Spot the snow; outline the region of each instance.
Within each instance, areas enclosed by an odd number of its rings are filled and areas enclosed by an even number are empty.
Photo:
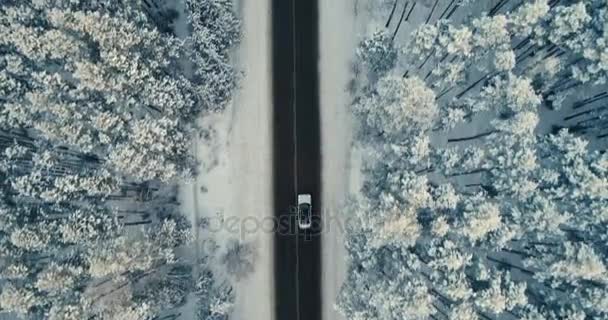
[[[320,101],[321,119],[322,173],[324,210],[323,215],[325,219],[322,241],[322,295],[323,299],[322,318],[328,320],[345,319],[333,309],[333,305],[347,270],[346,253],[343,240],[343,214],[341,210],[351,185],[350,177],[352,172],[359,172],[359,167],[352,167],[352,134],[353,122],[349,110],[350,96],[347,90],[348,82],[352,79],[350,65],[356,43],[354,5],[353,0],[320,0],[320,7],[320,75]]]
[[[234,106],[233,119],[234,124],[230,149],[230,158],[233,162],[231,173],[233,188],[232,209],[231,213],[242,217],[246,215],[256,216],[260,222],[265,217],[273,217],[272,192],[272,143],[271,62],[270,0],[246,1],[242,0],[241,12],[243,21],[243,39],[239,56],[239,65],[242,65],[245,76],[242,89],[237,96]],[[272,274],[273,266],[272,232],[265,232],[260,229],[252,234],[243,234],[244,240],[253,241],[257,256],[253,273],[238,284],[236,288],[237,292],[236,309],[233,319],[249,319],[253,315],[260,319],[273,319],[274,283]]]
[[[353,135],[356,128],[349,107],[352,97],[347,88],[353,76],[351,64],[357,42],[383,28],[391,8],[386,12],[377,7],[377,2],[366,0],[320,0],[320,81],[323,187],[325,227],[322,243],[323,276],[322,274],[323,297],[322,316],[328,320],[345,318],[333,309],[335,300],[347,272],[347,255],[344,245],[344,214],[341,210],[347,197],[358,194],[363,178],[361,174],[362,151],[358,149],[353,140]],[[401,45],[406,43],[411,31],[426,19],[430,8],[418,5],[413,12],[410,20],[403,22],[397,35],[398,41]],[[395,11],[395,15],[389,29],[393,32],[404,6],[400,3]],[[457,132],[464,135],[479,132],[481,128],[462,127]]]
[[[465,137],[475,135],[486,131],[491,128],[489,121],[497,116],[488,112],[477,115],[474,119],[472,123],[463,124],[448,132],[450,134],[442,133],[433,133],[433,147],[455,146],[471,146],[475,144],[482,144],[481,147],[488,147],[488,140],[481,140],[474,142],[448,143],[448,138]],[[497,229],[501,224],[501,219],[499,209],[493,205],[480,208],[483,214],[470,221],[472,228],[462,230],[467,233],[469,238],[474,239],[480,239],[485,236],[490,232]],[[396,39],[401,44],[405,44],[411,31],[417,24],[416,20],[424,19],[428,15],[420,11],[426,8],[417,5],[409,22],[404,22]],[[563,112],[550,110],[544,108],[539,112],[545,122],[537,128],[537,133],[542,134],[548,132],[553,124],[559,124],[564,116]],[[336,276],[335,272],[340,266],[333,267],[330,265],[339,259],[335,258],[340,254],[339,249],[332,247],[330,243],[326,243],[327,247],[323,248],[330,254],[324,254],[324,258],[327,256],[329,260],[324,262],[328,274],[327,279],[339,282],[339,277],[343,278],[343,275]],[[327,171],[336,173],[335,177],[331,175],[324,176],[325,179],[330,180],[330,183],[339,184],[344,178],[344,171],[338,170],[344,167],[348,167],[349,163],[344,162],[338,157],[338,165],[330,163]],[[480,1],[482,5],[460,10],[452,17],[457,21],[463,21],[463,15],[470,13],[474,16],[479,14],[478,10],[487,10],[493,1],[484,2]],[[478,182],[480,175],[474,175],[462,176],[455,178],[450,178],[449,182],[456,184],[465,185],[471,183]],[[521,265],[521,258],[514,255],[510,256],[500,252],[491,258],[494,259],[498,258],[514,264]],[[416,74],[424,76],[432,66],[430,62],[421,70],[413,70],[408,74],[412,75]],[[379,25],[376,17],[372,13],[367,24],[367,29],[373,29]],[[332,137],[326,138],[329,142],[343,137],[342,127],[338,127],[335,132],[331,132],[333,136],[337,136],[338,138]],[[354,290],[350,293],[355,296],[360,300],[353,299],[355,305],[361,302],[360,297],[362,293],[370,291],[366,288],[358,292]],[[324,291],[334,295],[324,297],[325,302],[335,297],[335,291],[333,287],[328,287],[331,289]],[[330,46],[333,55],[340,55],[341,50],[335,48],[333,42]],[[328,112],[333,112],[333,108],[341,104],[332,102],[330,106],[323,106],[322,110],[326,108],[331,108]],[[519,281],[527,281],[531,278],[526,274],[527,279],[522,276],[516,276],[512,279]],[[330,153],[336,151],[331,149],[329,154],[325,154],[325,157],[333,161],[336,156]],[[324,315],[330,319],[335,318],[331,313],[324,308]],[[395,73],[402,75],[404,70],[398,69],[408,66],[400,65]],[[587,92],[582,96],[577,97],[577,99],[593,96]],[[330,37],[326,34],[330,28],[323,28],[322,35]],[[401,8],[409,1],[401,1],[404,5],[398,6],[396,12],[400,12],[400,6]],[[491,311],[499,312],[503,312],[505,308],[503,307]],[[365,6],[365,0],[363,0],[362,9],[369,11]],[[474,74],[471,79],[479,78],[480,74]],[[394,19],[390,26],[392,29],[396,24]],[[327,144],[326,148],[334,148],[333,144]],[[369,280],[373,281],[377,280],[371,274]],[[352,181],[348,181],[352,190],[354,184]],[[335,73],[333,69],[329,69],[328,74]],[[328,66],[323,66],[321,70],[326,71]],[[331,231],[326,237],[332,239]],[[351,159],[350,166],[351,168],[355,167]],[[369,307],[377,307],[373,302]],[[444,10],[439,6],[439,12]],[[355,22],[356,25],[363,25],[358,22]],[[518,274],[518,270],[511,273]],[[339,82],[338,80],[331,80],[327,82],[335,81]],[[324,128],[328,128],[327,127],[324,121]],[[335,285],[330,282],[329,286]],[[342,12],[349,12],[347,9]],[[330,50],[323,50],[324,53]],[[354,155],[352,159],[357,159]],[[359,17],[354,18],[358,21]],[[369,0],[368,2],[373,2],[373,0]],[[422,2],[414,2],[419,4]],[[332,190],[327,191],[332,193]],[[524,295],[522,290],[521,295]],[[383,304],[380,301],[379,305]],[[330,65],[329,67],[336,67]],[[331,129],[328,131],[335,131]],[[483,292],[481,296],[483,299]]]
[[[272,245],[273,233],[264,228],[254,228],[253,223],[262,223],[273,217],[272,196],[271,92],[270,11],[269,0],[237,1],[236,8],[243,21],[243,39],[233,58],[234,63],[243,73],[239,89],[233,101],[223,113],[203,116],[197,121],[204,130],[194,143],[193,149],[200,163],[197,175],[192,183],[181,188],[181,199],[184,212],[190,212],[190,217],[195,227],[196,251],[200,252],[211,238],[220,246],[216,253],[221,255],[226,244],[235,239],[250,244],[255,250],[253,271],[244,277],[237,279],[215,263],[214,270],[217,275],[233,281],[236,298],[235,309],[231,319],[249,319],[253,315],[260,319],[273,319],[274,284],[272,274]],[[240,227],[233,230],[213,228],[212,232],[196,227],[196,222],[204,217],[218,220],[218,215],[225,219],[235,219]],[[195,319],[184,313],[183,319]]]

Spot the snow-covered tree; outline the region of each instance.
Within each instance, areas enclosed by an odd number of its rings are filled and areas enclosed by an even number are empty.
[[[213,273],[208,268],[202,267],[204,268],[196,282],[195,291],[197,298],[197,319],[224,320],[228,319],[229,316],[234,305],[235,295],[232,288],[228,283],[222,282],[218,282]]]
[[[40,297],[37,296],[33,290],[29,290],[25,288],[16,288],[10,284],[3,286],[0,296],[0,309],[19,314],[21,316],[26,316],[41,303]]]
[[[152,203],[166,200],[170,184],[191,174],[194,164],[189,148],[189,140],[196,126],[194,119],[203,112],[219,110],[227,103],[237,83],[228,53],[238,41],[240,23],[229,1],[188,2],[187,13],[195,31],[183,39],[176,38],[170,30],[158,28],[161,24],[146,7],[150,2],[122,0],[10,0],[2,2],[0,13],[0,204],[0,309],[26,318],[67,320],[94,319],[149,319],[180,304],[193,288],[170,281],[174,264],[179,262],[175,250],[191,241],[189,224],[173,211],[175,203]],[[158,284],[153,291],[145,284]]]
[[[385,247],[373,256],[357,262],[349,267],[349,272],[338,298],[338,310],[350,319],[423,319],[427,319],[436,312],[432,305],[435,299],[423,280],[415,277],[411,272],[418,267],[407,253],[398,250],[392,251]],[[411,264],[403,264],[404,260]]]
[[[228,273],[236,279],[239,280],[245,277],[254,271],[254,265],[256,257],[256,253],[255,249],[251,243],[242,242],[233,238],[225,246],[225,250],[222,254],[220,260],[223,266]]]
[[[608,158],[603,141],[588,141],[583,134],[604,138],[607,121],[605,107],[591,104],[605,99],[603,60],[607,6],[605,0],[560,2],[538,0],[521,2],[497,1],[488,13],[471,11],[452,21],[445,19],[417,26],[405,45],[391,41],[390,46],[403,49],[393,67],[377,80],[365,73],[354,74],[366,86],[355,90],[353,112],[360,124],[356,145],[364,152],[362,190],[345,209],[349,223],[346,245],[352,263],[338,299],[338,310],[350,319],[390,319],[399,317],[437,319],[601,319],[607,316],[605,307],[606,239]],[[584,108],[564,118],[574,120],[575,125],[555,125],[555,115],[561,118],[560,108],[583,96],[587,97],[574,102],[573,109]],[[430,305],[423,297],[415,303],[426,312],[411,312],[407,305],[417,295],[404,289],[416,286],[429,297]],[[482,6],[487,2],[473,1]]]
[[[405,78],[389,75],[378,81],[375,91],[368,97],[362,98],[355,107],[355,112],[367,119],[365,124],[375,132],[386,135],[388,137],[397,137],[406,133],[414,132],[427,129],[431,127],[437,115],[438,111],[433,91],[428,88],[420,78]]]
[[[184,75],[179,66],[179,60],[186,56],[186,49],[180,40],[163,33],[144,23],[146,17],[134,6],[126,6],[119,10],[106,10],[102,5],[95,11],[80,10],[77,5],[64,4],[59,1],[48,1],[43,4],[30,6],[22,5],[5,6],[1,23],[2,35],[0,43],[8,49],[2,60],[2,73],[5,78],[20,87],[4,98],[0,110],[0,124],[3,129],[23,129],[31,131],[32,135],[84,153],[94,153],[107,160],[107,168],[118,173],[129,174],[141,180],[149,177],[170,179],[187,170],[189,157],[179,141],[173,148],[157,150],[163,134],[178,141],[186,134],[185,121],[199,110],[192,83]],[[148,153],[160,164],[142,167],[121,172],[124,157],[110,156],[117,145],[120,149],[135,149],[142,154],[142,146],[155,151]],[[176,167],[166,172],[162,165]],[[144,139],[149,136],[155,132],[156,139]]]
[[[195,86],[197,93],[205,107],[211,110],[218,111],[223,110],[237,85],[237,74],[230,62],[230,49],[239,42],[241,24],[234,10],[232,0],[186,0],[186,4],[189,14],[189,20],[192,25],[193,30],[190,38],[194,51],[192,59],[195,65],[193,82]]]
[[[390,35],[384,31],[380,31],[375,33],[370,37],[361,42],[357,48],[356,53],[358,60],[361,64],[368,72],[373,73],[373,77],[381,77],[395,66],[397,60],[398,52],[397,48],[395,48],[393,40]]]

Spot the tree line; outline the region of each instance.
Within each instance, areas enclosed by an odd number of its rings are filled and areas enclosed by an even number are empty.
[[[240,40],[240,23],[229,0],[186,1],[186,12],[175,12],[149,1],[111,0],[7,0],[0,2],[0,286],[0,312],[9,312],[28,319],[175,319],[191,294],[198,300],[196,304],[200,319],[226,319],[234,299],[231,287],[214,276],[208,262],[183,260],[176,251],[191,242],[191,225],[178,208],[177,183],[194,175],[196,161],[190,152],[190,140],[197,129],[194,120],[205,113],[222,112],[236,87],[237,75],[229,59],[229,52]],[[172,24],[182,14],[186,14],[191,32],[187,37],[177,37]],[[194,280],[192,269],[195,264],[205,270]]]
[[[603,319],[608,317],[607,249],[608,155],[605,151],[605,86],[608,74],[606,22],[608,18],[608,4],[604,1],[498,1],[487,12],[475,12],[476,2],[428,2],[429,17],[413,31],[406,44],[400,44],[390,29],[382,29],[361,41],[356,53],[352,111],[358,121],[357,146],[364,152],[363,186],[344,209],[349,225],[345,243],[351,263],[336,306],[349,319]],[[387,27],[396,16],[392,0],[379,3],[388,16]],[[482,128],[469,137],[460,133],[471,127]],[[443,11],[439,19],[430,19]]]

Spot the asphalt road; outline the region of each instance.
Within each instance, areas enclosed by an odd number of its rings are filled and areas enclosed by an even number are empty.
[[[280,223],[275,235],[275,255],[274,262],[276,310],[275,315],[277,320],[321,320],[321,289],[320,216],[322,205],[321,193],[320,136],[318,80],[318,0],[272,0],[273,70],[273,170],[275,215]],[[298,194],[308,193],[312,195],[313,217],[313,227],[305,233],[298,230],[295,212],[296,199]]]

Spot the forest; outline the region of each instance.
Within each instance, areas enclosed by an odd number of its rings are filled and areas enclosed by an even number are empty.
[[[196,161],[190,151],[191,136],[200,133],[194,120],[206,114],[222,112],[237,85],[237,74],[229,62],[229,52],[240,40],[240,23],[229,0],[140,1],[120,0],[1,0],[0,8],[0,313],[8,313],[24,319],[80,320],[84,319],[171,320],[180,317],[180,307],[193,300],[199,319],[226,319],[234,301],[231,285],[216,277],[205,258],[195,261],[186,258],[189,244],[192,240],[192,225],[179,210],[177,184],[193,176]],[[186,32],[178,33],[176,25],[180,19],[187,25]]]
[[[363,186],[343,210],[348,226],[346,241],[349,269],[336,306],[347,319],[433,319],[437,320],[552,319],[582,320],[608,319],[608,157],[606,139],[608,135],[608,2],[604,0],[574,0],[420,1],[383,0],[364,2],[378,21],[378,28],[359,43],[353,65],[354,77],[350,88],[354,98],[350,109],[357,121],[356,146],[364,153]],[[401,30],[406,25],[415,25],[415,29]]]

